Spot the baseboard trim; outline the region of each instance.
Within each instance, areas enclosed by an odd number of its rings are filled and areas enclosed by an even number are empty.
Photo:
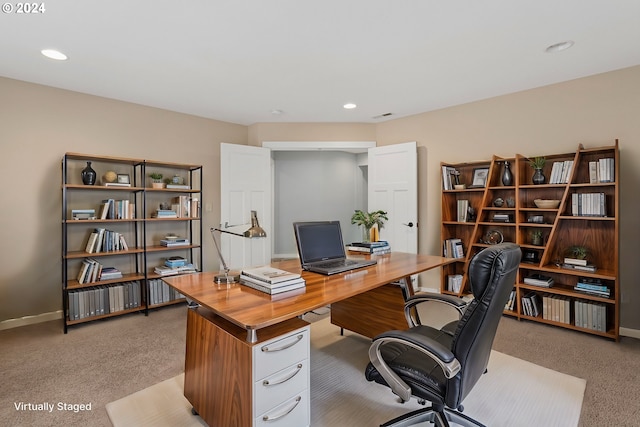
[[[0,330],[4,330],[34,324],[55,320],[62,319],[62,310],[58,310],[58,311],[39,314],[40,315],[26,316],[20,318],[12,319],[8,319],[0,322]]]
[[[640,330],[628,328],[620,327],[619,330],[619,335],[633,338],[640,339]]]

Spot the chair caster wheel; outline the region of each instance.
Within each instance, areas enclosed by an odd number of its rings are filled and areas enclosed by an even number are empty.
[[[191,410],[192,415],[198,416],[199,415],[197,411],[192,407]]]

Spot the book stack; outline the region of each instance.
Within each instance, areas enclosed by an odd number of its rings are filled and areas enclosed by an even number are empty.
[[[536,273],[524,278],[524,283],[530,285],[548,288],[553,286],[554,280],[550,277],[540,274]]]
[[[275,268],[268,266],[259,267],[241,270],[240,283],[247,286],[265,293],[273,295],[306,287],[306,281],[298,274]]]
[[[178,216],[175,210],[157,209],[152,215],[152,217],[157,218],[177,218]]]
[[[72,209],[72,218],[75,220],[92,220],[96,219],[95,214],[95,209]]]
[[[161,276],[165,276],[183,274],[194,273],[197,271],[196,267],[192,264],[187,262],[185,258],[177,256],[166,259],[164,265],[155,267],[154,270],[155,273]]]
[[[362,253],[379,255],[383,254],[390,253],[390,244],[386,241],[379,241],[375,242],[354,242],[347,245],[347,250],[354,252],[358,252]]]
[[[568,258],[564,258],[564,262],[561,266],[566,269],[571,269],[591,272],[595,272],[597,269],[593,264],[589,264],[587,260],[583,259]]]
[[[512,215],[503,213],[495,213],[493,216],[492,221],[495,222],[501,222],[508,223],[512,222]]]
[[[585,293],[590,295],[599,296],[606,298],[610,298],[610,288],[602,283],[600,279],[592,278],[580,278],[577,283],[574,287],[574,290]]]
[[[446,239],[443,244],[443,256],[449,258],[464,258],[464,250],[462,240],[458,238],[452,238],[450,239]]]
[[[164,239],[160,240],[161,245],[166,247],[187,246],[191,243],[190,242],[189,239],[185,238],[178,238],[174,239]]]

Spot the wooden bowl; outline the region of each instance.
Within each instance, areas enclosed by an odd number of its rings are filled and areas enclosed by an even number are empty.
[[[534,199],[534,203],[538,208],[545,209],[553,209],[558,208],[559,204],[560,204],[560,200]]]

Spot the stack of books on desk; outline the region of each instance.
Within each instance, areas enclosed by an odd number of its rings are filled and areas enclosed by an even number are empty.
[[[307,282],[298,274],[275,268],[268,266],[259,267],[241,270],[240,283],[257,290],[270,294],[277,294],[305,287]]]
[[[374,254],[376,255],[390,253],[390,244],[386,241],[379,241],[375,242],[354,242],[347,245],[347,250],[354,252],[358,252],[368,254]]]

